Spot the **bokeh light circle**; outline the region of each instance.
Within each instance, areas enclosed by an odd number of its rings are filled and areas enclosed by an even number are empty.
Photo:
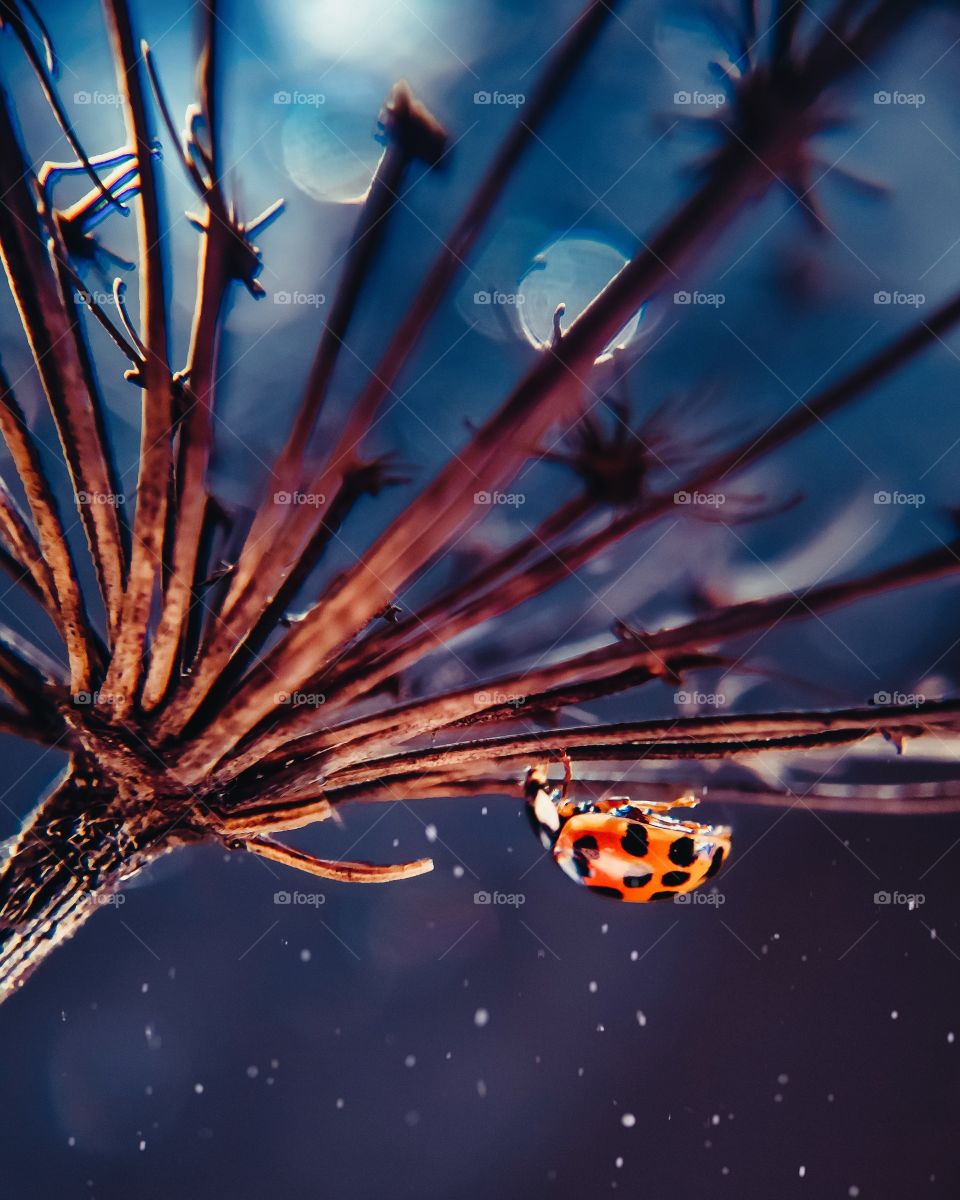
[[[622,253],[607,242],[594,238],[570,235],[556,240],[537,255],[519,282],[516,309],[522,331],[532,345],[540,349],[550,344],[553,337],[554,314],[559,304],[566,306],[560,321],[561,332],[565,332],[576,318],[628,261]],[[605,355],[629,344],[636,336],[643,314],[642,307],[605,349]]]

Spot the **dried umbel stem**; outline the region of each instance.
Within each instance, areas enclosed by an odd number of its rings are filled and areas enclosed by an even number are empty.
[[[733,114],[698,187],[564,333],[560,327],[511,394],[352,568],[327,584],[300,622],[286,617],[361,495],[376,495],[398,476],[389,458],[366,456],[363,441],[498,203],[509,177],[615,13],[610,0],[592,0],[553,48],[537,85],[393,332],[379,363],[324,454],[312,437],[406,178],[417,166],[432,170],[448,158],[445,131],[403,83],[387,99],[381,120],[386,148],[364,203],[289,434],[247,529],[229,522],[209,480],[226,300],[235,283],[261,296],[259,235],[280,211],[281,201],[247,221],[226,193],[222,149],[218,4],[204,5],[196,98],[180,133],[164,97],[160,64],[136,37],[126,0],[103,0],[127,129],[125,147],[90,156],[78,145],[47,74],[40,77],[77,153],[78,163],[30,167],[6,94],[0,93],[0,255],[58,432],[103,604],[88,607],[50,478],[8,380],[0,371],[0,425],[26,498],[26,511],[0,486],[0,565],[14,574],[65,645],[66,669],[9,631],[0,631],[0,730],[66,751],[70,768],[29,818],[0,869],[0,997],[8,994],[127,877],[173,846],[210,839],[332,880],[380,883],[429,871],[429,859],[390,865],[333,862],[280,844],[277,833],[324,820],[351,802],[517,793],[531,763],[576,765],[572,789],[617,790],[610,762],[633,764],[642,777],[622,785],[625,796],[671,800],[678,792],[663,768],[828,750],[883,738],[887,754],[918,742],[940,748],[960,733],[960,702],[689,718],[595,725],[576,724],[574,706],[687,673],[729,667],[736,638],[896,589],[948,578],[960,559],[946,544],[850,580],[715,609],[673,628],[637,632],[621,620],[606,646],[534,666],[513,665],[485,683],[395,700],[406,671],[450,639],[506,616],[639,527],[666,514],[672,497],[647,487],[649,459],[624,436],[610,445],[584,409],[597,357],[660,284],[690,275],[739,212],[780,178],[804,184],[811,138],[829,117],[823,94],[877,52],[909,15],[895,0],[842,3],[829,30],[805,22],[799,5],[777,11],[769,39],[747,30],[744,76],[732,84]],[[473,493],[502,487],[532,459],[547,457],[578,472],[582,491],[566,497],[533,531],[427,599],[418,616],[403,616],[394,604],[481,516]],[[739,445],[687,467],[687,490],[702,490],[743,471],[872,388],[957,324],[960,300],[955,299],[804,404]],[[156,128],[162,128],[200,203],[196,298],[186,364],[172,372]],[[143,390],[137,502],[129,544],[116,505],[80,502],[118,493],[108,431],[76,292],[127,363],[125,379]],[[127,201],[137,206],[141,313],[135,327],[115,284],[116,321],[83,292],[83,270],[107,256],[90,232],[99,219]],[[937,796],[915,782],[899,796],[820,785],[801,795],[759,787],[712,787],[708,799],[897,812],[957,809],[960,779]],[[70,171],[92,174],[95,190],[62,213],[52,203],[57,179]],[[327,496],[326,511],[274,504],[273,493],[301,487]],[[304,686],[325,693],[322,715],[285,702]],[[19,9],[6,5],[15,34],[25,41]],[[574,430],[572,451],[547,449]]]

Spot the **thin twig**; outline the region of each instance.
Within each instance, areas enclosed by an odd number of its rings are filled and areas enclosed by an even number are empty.
[[[136,703],[155,586],[162,555],[172,457],[173,387],[169,365],[167,319],[159,202],[151,126],[147,112],[142,55],[138,52],[126,0],[103,0],[113,47],[119,90],[122,96],[127,139],[136,152],[140,178],[138,217],[141,311],[140,327],[146,349],[139,468],[130,568],[122,603],[118,632],[104,690],[114,703],[117,718],[128,714]]]

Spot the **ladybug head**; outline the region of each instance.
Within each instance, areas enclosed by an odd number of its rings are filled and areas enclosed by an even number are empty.
[[[532,827],[545,849],[553,849],[559,835],[563,822],[547,778],[547,768],[541,765],[528,770],[524,785],[527,817]]]

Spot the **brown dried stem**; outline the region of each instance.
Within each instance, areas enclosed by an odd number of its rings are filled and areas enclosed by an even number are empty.
[[[906,561],[855,579],[733,605],[680,626],[611,645],[592,652],[482,682],[438,696],[418,700],[295,739],[288,735],[317,716],[297,714],[230,760],[216,776],[224,784],[273,751],[273,762],[288,764],[281,775],[295,775],[305,761],[311,774],[319,768],[328,774],[366,760],[383,749],[455,725],[487,719],[515,721],[664,678],[676,678],[682,670],[695,670],[705,649],[743,635],[768,630],[785,621],[804,618],[895,589],[941,578],[960,570],[960,557],[953,546],[942,546]],[[492,694],[506,698],[492,707],[487,698]],[[704,659],[699,666],[717,665],[717,659]]]
[[[130,713],[137,700],[156,579],[162,557],[172,456],[173,395],[168,352],[168,336],[159,201],[151,131],[146,105],[142,54],[138,52],[126,0],[104,0],[105,14],[113,45],[119,89],[124,99],[124,117],[128,142],[136,151],[140,179],[140,199],[137,207],[140,272],[141,328],[146,354],[142,372],[144,381],[139,468],[130,570],[123,598],[118,632],[103,692],[118,718]]]
[[[370,384],[352,411],[326,468],[308,490],[332,499],[355,458],[357,449],[382,403],[476,241],[521,156],[616,7],[607,0],[591,0],[578,20],[556,47],[538,85],[484,177],[466,211],[445,243],[370,380]],[[310,542],[312,517],[310,511],[300,507],[290,516],[294,548],[286,537],[248,544],[238,564],[221,615],[227,624],[215,623],[196,669],[185,683],[170,719],[160,727],[163,734],[177,734],[194,712],[258,614],[271,576],[287,567]]]

